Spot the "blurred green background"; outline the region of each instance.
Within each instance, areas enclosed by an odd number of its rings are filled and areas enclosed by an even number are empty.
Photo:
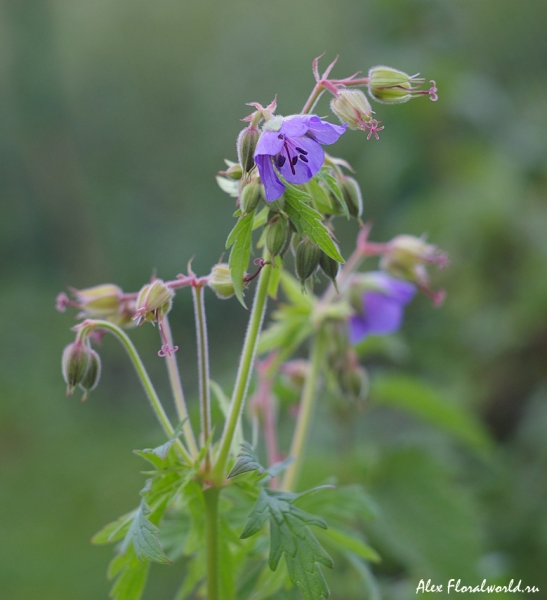
[[[373,240],[387,240],[398,233],[429,234],[429,240],[450,252],[452,266],[434,279],[449,291],[446,305],[435,311],[423,296],[411,305],[403,332],[372,360],[371,372],[409,374],[419,402],[427,394],[480,420],[494,441],[490,449],[450,434],[454,424],[443,427],[383,403],[380,385],[364,413],[343,404],[333,409],[323,402],[315,429],[304,483],[315,485],[334,472],[341,482],[362,482],[381,508],[381,517],[364,529],[385,559],[374,568],[386,600],[414,598],[418,579],[508,582],[512,578],[547,589],[547,110],[547,4],[531,0],[460,0],[452,2],[388,0],[281,0],[277,2],[160,0],[3,0],[0,4],[0,229],[2,358],[0,366],[0,596],[9,600],[94,600],[107,597],[106,567],[113,549],[91,546],[88,539],[104,524],[136,506],[143,480],[141,460],[130,451],[159,443],[162,437],[122,348],[106,338],[101,349],[104,370],[100,386],[83,406],[76,396],[66,399],[59,366],[62,348],[71,341],[74,315],[54,312],[54,296],[63,289],[114,281],[127,291],[138,290],[156,268],[159,277],[173,278],[193,256],[195,272],[205,275],[223,252],[234,205],[215,185],[214,177],[226,158],[235,159],[235,140],[250,101],[269,102],[277,92],[280,115],[299,111],[312,86],[311,60],[326,51],[325,62],[340,54],[334,76],[343,77],[381,63],[437,80],[440,101],[417,100],[398,107],[374,106],[385,127],[379,143],[353,131],[343,137],[334,152],[354,165],[365,196],[365,218],[374,221]],[[214,379],[230,386],[247,316],[235,299],[222,304],[210,294],[208,304]],[[194,329],[189,293],[176,298],[172,321],[188,396],[195,395]],[[156,331],[145,325],[132,335],[161,391],[167,391]],[[358,577],[342,566],[326,574],[337,600],[360,600],[366,596]],[[155,567],[146,599],[172,598],[183,569],[176,565]],[[355,239],[355,226],[337,229],[346,257]],[[325,98],[317,110],[329,112]]]

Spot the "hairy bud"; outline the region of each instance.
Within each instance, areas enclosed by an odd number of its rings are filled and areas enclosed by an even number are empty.
[[[136,304],[135,318],[139,323],[141,320],[150,321],[155,321],[160,317],[168,313],[171,308],[174,293],[161,279],[157,279],[152,282],[144,286],[139,293]]]
[[[350,177],[345,176],[339,181],[340,188],[347,205],[350,215],[357,218],[361,216],[363,211],[363,202],[360,187],[356,180]]]
[[[289,245],[291,237],[291,229],[289,223],[286,218],[278,214],[274,214],[273,218],[269,222],[266,227],[266,246],[272,258],[279,255],[283,255]]]
[[[229,265],[225,263],[219,263],[214,266],[208,280],[208,285],[220,299],[228,299],[234,295],[235,293]]]
[[[254,157],[255,150],[260,136],[260,133],[256,127],[252,124],[240,132],[237,142],[237,147],[238,159],[244,173],[247,173],[251,171],[255,164]]]
[[[296,274],[299,280],[303,283],[313,275],[317,269],[319,264],[321,253],[322,252],[320,248],[309,240],[305,239],[297,246],[295,264]]]
[[[89,392],[95,389],[99,381],[101,373],[101,361],[98,354],[95,350],[91,349],[89,351],[89,365],[86,373],[80,383],[80,385],[84,390],[84,395],[82,398],[82,402],[86,400]]]
[[[423,84],[425,79],[416,77],[417,75],[410,76],[403,72],[393,68],[384,66],[377,66],[369,70],[369,82],[368,87],[369,93],[373,99],[381,103],[388,104],[398,104],[406,102],[415,96],[424,95],[429,95],[431,100],[437,101],[437,89],[434,81],[431,81],[432,87],[428,90],[420,90],[419,86]],[[414,87],[416,83],[418,87]]]
[[[265,200],[264,188],[262,184],[257,181],[252,181],[243,187],[240,197],[240,207],[244,214],[252,213],[255,210],[261,199]]]
[[[62,371],[63,377],[67,385],[67,395],[71,395],[75,387],[82,382],[87,372],[90,362],[90,348],[84,343],[78,340],[66,346],[63,352],[62,359]]]
[[[426,283],[425,276],[423,272],[424,266],[428,264],[437,264],[441,267],[445,267],[448,263],[448,259],[445,253],[441,251],[435,246],[427,243],[421,238],[409,235],[399,235],[389,242],[380,262],[380,268],[386,271],[396,277],[420,283]]]
[[[119,287],[113,284],[104,284],[80,290],[71,290],[84,313],[91,317],[106,317],[117,314],[120,310],[121,306],[121,300],[123,293]]]
[[[319,264],[320,267],[323,272],[333,283],[336,287],[336,277],[338,273],[339,267],[339,263],[335,260],[322,251],[321,250],[321,254]]]
[[[351,129],[367,130],[366,124],[371,120],[373,111],[368,100],[363,92],[357,89],[343,89],[331,102],[331,109],[341,122],[347,124]]]

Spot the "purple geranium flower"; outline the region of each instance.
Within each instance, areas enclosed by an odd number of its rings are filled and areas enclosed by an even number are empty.
[[[324,160],[324,152],[320,144],[331,144],[337,141],[345,131],[345,125],[340,126],[328,123],[313,115],[297,115],[288,117],[275,117],[264,124],[264,130],[259,140],[255,151],[254,158],[259,170],[261,180],[265,188],[266,199],[273,202],[283,194],[285,186],[278,177],[279,172],[287,182],[295,184],[302,184],[308,182],[322,167]]]
[[[356,344],[370,334],[388,334],[396,331],[401,327],[405,305],[412,300],[416,292],[416,286],[409,282],[391,277],[382,272],[371,272],[363,276],[367,288],[362,295],[362,310],[357,314],[350,317],[349,324],[349,336],[352,344]]]

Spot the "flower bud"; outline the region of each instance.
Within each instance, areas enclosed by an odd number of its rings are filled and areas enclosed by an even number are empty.
[[[91,349],[89,351],[89,365],[86,373],[80,383],[80,387],[84,388],[84,395],[81,401],[85,401],[89,392],[95,389],[99,381],[101,372],[101,362],[98,354],[95,350]]]
[[[359,185],[356,180],[350,177],[343,177],[339,182],[340,188],[347,205],[350,215],[357,218],[362,215],[363,207],[363,203],[361,191]]]
[[[174,293],[161,279],[157,279],[152,282],[144,286],[139,293],[136,304],[135,318],[139,323],[141,319],[148,321],[155,321],[160,317],[168,313],[171,308]]]
[[[123,294],[122,290],[117,286],[113,284],[103,284],[96,286],[80,290],[73,290],[73,293],[82,310],[89,316],[94,317],[104,317],[118,313],[121,306],[121,298]]]
[[[242,177],[243,173],[241,165],[236,163],[230,166],[229,167],[224,173],[227,178],[234,180],[240,180]]]
[[[421,90],[412,84],[422,85],[425,80],[417,77],[417,75],[410,76],[403,72],[393,68],[384,66],[377,66],[369,70],[369,79],[368,90],[372,98],[381,103],[388,104],[397,104],[406,102],[416,95],[429,95],[434,102],[437,98],[437,89],[433,80],[431,90]]]
[[[278,214],[274,214],[273,218],[269,222],[266,227],[266,246],[272,258],[276,256],[284,254],[288,247],[291,237],[291,229],[288,221],[282,216]]]
[[[265,200],[264,189],[263,185],[257,181],[252,181],[243,187],[240,197],[240,206],[243,213],[246,214],[253,212],[256,208],[261,199]]]
[[[244,173],[249,173],[255,164],[254,157],[255,150],[260,136],[260,133],[256,127],[252,124],[240,132],[237,142],[237,147],[238,159]]]
[[[90,363],[90,348],[84,343],[78,340],[66,346],[63,352],[62,359],[62,371],[63,377],[67,385],[67,395],[71,394],[76,386],[81,383],[85,376]]]
[[[229,265],[225,263],[220,263],[215,265],[212,270],[208,280],[208,285],[220,299],[227,299],[233,296],[235,293]]]
[[[342,371],[339,377],[340,386],[345,395],[349,396],[349,399],[357,402],[365,400],[368,394],[369,388],[369,380],[367,372],[362,366],[357,364],[358,365],[352,365],[348,368]]]
[[[387,244],[387,250],[383,255],[380,262],[380,268],[385,271],[396,277],[420,283],[425,283],[423,265],[431,263],[436,263],[443,268],[449,263],[446,254],[439,250],[434,245],[428,244],[421,238],[409,235],[399,235]]]
[[[303,283],[314,274],[319,264],[321,254],[322,250],[308,239],[304,239],[299,245],[296,252],[295,268],[298,279]]]
[[[366,123],[370,121],[373,112],[369,102],[365,95],[361,90],[355,89],[343,89],[336,98],[331,101],[331,109],[339,119],[353,129],[366,129]]]
[[[323,272],[333,283],[336,287],[336,277],[338,273],[339,267],[339,263],[335,260],[326,254],[325,252],[321,251],[321,254],[319,264],[320,267]]]

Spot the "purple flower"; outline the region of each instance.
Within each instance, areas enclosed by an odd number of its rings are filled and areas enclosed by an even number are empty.
[[[288,117],[275,117],[264,124],[264,131],[259,140],[255,151],[254,158],[259,170],[261,180],[265,187],[266,199],[271,202],[280,197],[285,190],[285,186],[278,177],[279,172],[288,183],[301,184],[308,182],[318,173],[324,162],[324,152],[320,144],[331,144],[337,141],[345,131],[345,125],[340,126],[328,123],[313,115],[296,115]]]
[[[358,343],[367,336],[373,334],[388,334],[396,331],[401,327],[405,305],[412,300],[416,292],[416,286],[409,282],[391,277],[381,272],[372,272],[363,275],[361,282],[367,286],[361,297],[362,306],[358,314],[351,316],[349,322],[349,336],[352,344]]]

